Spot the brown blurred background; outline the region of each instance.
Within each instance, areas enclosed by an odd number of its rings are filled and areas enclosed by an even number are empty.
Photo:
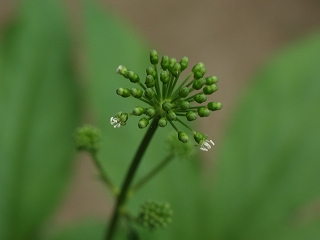
[[[134,30],[145,39],[151,48],[157,49],[160,55],[165,54],[178,59],[185,55],[189,57],[190,66],[200,61],[205,62],[208,74],[219,76],[219,91],[213,95],[212,100],[221,101],[224,105],[223,110],[216,114],[208,121],[203,120],[202,128],[206,130],[214,141],[218,144],[225,125],[229,118],[236,101],[249,82],[250,78],[271,55],[287,43],[320,29],[320,0],[264,0],[260,1],[248,0],[237,1],[233,0],[226,1],[220,0],[177,1],[165,0],[160,1],[152,0],[147,1],[139,0],[112,0],[108,1],[102,1],[101,5],[113,13],[123,21],[131,25]],[[104,189],[94,178],[95,170],[87,156],[82,156],[79,160],[75,171],[75,176],[70,184],[68,193],[53,222],[61,224],[86,216],[100,216],[104,219],[109,210],[110,201]],[[0,0],[0,27],[14,13],[14,3],[9,0]],[[71,15],[79,11],[73,11],[73,6],[78,9],[76,0],[71,0],[69,5]]]

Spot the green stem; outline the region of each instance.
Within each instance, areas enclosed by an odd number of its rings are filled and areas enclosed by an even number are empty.
[[[122,208],[125,203],[127,197],[127,193],[135,174],[140,162],[158,126],[158,124],[159,118],[155,118],[152,122],[144,137],[141,142],[139,147],[132,161],[122,186],[121,191],[117,198],[113,213],[108,227],[108,231],[106,236],[106,240],[110,240],[113,238],[116,228],[117,223],[120,213],[121,208]]]
[[[99,171],[101,179],[110,187],[112,191],[115,196],[117,195],[117,189],[114,185],[109,177],[103,168],[101,164],[101,162],[97,156],[97,153],[91,153],[91,155],[95,163],[95,164]]]
[[[173,153],[172,153],[167,156],[153,169],[136,184],[135,185],[132,189],[132,193],[134,193],[139,189],[147,182],[158,173],[162,169],[173,159],[174,155]]]

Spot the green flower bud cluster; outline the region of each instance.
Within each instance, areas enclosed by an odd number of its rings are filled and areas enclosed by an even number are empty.
[[[74,135],[74,142],[75,146],[78,151],[86,151],[92,153],[93,153],[97,152],[100,148],[101,138],[101,134],[100,129],[94,127],[90,125],[85,125],[77,129]]]
[[[183,57],[179,62],[177,59],[164,56],[160,59],[156,50],[150,51],[150,60],[151,66],[146,68],[146,76],[144,81],[134,72],[121,65],[118,68],[116,72],[128,79],[137,86],[131,89],[122,87],[117,89],[116,93],[124,98],[133,97],[148,105],[148,107],[138,106],[128,113],[123,113],[112,118],[110,122],[115,128],[123,126],[130,116],[142,116],[138,122],[138,127],[143,128],[147,127],[152,119],[157,118],[159,127],[165,127],[169,124],[176,130],[179,140],[184,143],[188,142],[188,134],[177,128],[176,123],[179,123],[191,131],[196,142],[200,145],[200,149],[203,149],[203,143],[208,142],[206,136],[202,134],[202,139],[196,139],[196,131],[192,130],[183,120],[189,121],[193,121],[200,117],[209,117],[212,111],[220,110],[223,105],[219,102],[210,102],[206,104],[208,96],[212,94],[218,90],[217,84],[218,80],[216,76],[205,76],[207,70],[202,62],[195,65],[184,80],[180,81],[180,75],[188,66],[188,57]],[[204,149],[209,149],[205,146]]]
[[[138,216],[136,220],[139,224],[148,229],[153,230],[162,227],[167,227],[167,226],[172,220],[173,211],[171,210],[170,205],[169,203],[163,203],[149,200],[142,204],[139,211]]]

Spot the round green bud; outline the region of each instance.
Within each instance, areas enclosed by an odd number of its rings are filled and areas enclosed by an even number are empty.
[[[184,56],[181,60],[180,63],[181,67],[181,71],[185,70],[188,66],[188,57]]]
[[[152,50],[151,52],[150,50],[150,60],[151,64],[155,64],[154,65],[158,64],[159,60],[157,51],[156,50]]]
[[[151,107],[150,107],[146,109],[145,114],[149,116],[151,118],[152,118],[156,115],[156,111],[155,108]]]
[[[203,93],[207,95],[213,94],[212,93],[217,91],[218,90],[218,86],[216,84],[212,84],[210,85],[209,85],[205,87],[204,86]]]
[[[165,71],[162,71],[160,74],[160,79],[163,84],[167,84],[169,82],[170,78],[169,72]]]
[[[116,91],[117,94],[125,98],[125,97],[129,97],[131,94],[130,95],[130,90],[126,88],[118,88]]]
[[[176,58],[170,58],[169,63],[169,67],[168,68],[171,73],[174,66],[177,61]]]
[[[218,78],[215,76],[210,76],[205,78],[206,80],[206,85],[210,85],[218,82]]]
[[[171,74],[176,77],[181,73],[181,67],[180,63],[178,63],[176,62],[170,70],[171,70]]]
[[[201,133],[197,132],[194,134],[194,140],[199,144],[203,141],[205,140],[205,136]]]
[[[138,116],[142,115],[145,111],[145,109],[143,107],[139,106],[135,108],[134,107],[132,114],[136,116]]]
[[[127,74],[128,79],[133,83],[138,83],[140,80],[139,76],[134,72],[132,71],[128,71]]]
[[[147,75],[150,75],[154,78],[156,78],[157,73],[156,72],[153,66],[150,66],[146,68],[146,71]]]
[[[138,123],[138,127],[141,129],[146,127],[149,123],[149,120],[145,118],[141,118]]]
[[[173,121],[176,120],[176,115],[174,111],[170,110],[169,110],[167,114],[167,116],[166,116],[169,121]]]
[[[116,73],[117,73],[127,78],[127,73],[128,71],[126,67],[122,65],[121,65],[116,69]]]
[[[101,133],[99,129],[90,125],[85,125],[77,129],[74,135],[74,144],[77,150],[80,151],[86,151],[91,153],[95,153],[96,152],[100,149],[101,137]]]
[[[192,111],[188,111],[186,114],[186,117],[188,121],[193,121],[197,119],[197,114],[196,113]]]
[[[155,81],[153,76],[151,75],[147,75],[145,83],[148,88],[154,87],[155,85]]]
[[[167,112],[168,111],[172,108],[172,104],[168,101],[164,101],[166,102],[163,102],[162,107],[163,110]]]
[[[202,103],[206,101],[207,100],[207,96],[203,93],[200,93],[194,96],[194,100],[198,103]]]
[[[200,69],[204,67],[204,64],[201,62],[199,62],[199,63],[195,65],[192,69],[192,72],[195,73],[200,70]]]
[[[210,111],[209,110],[207,107],[199,107],[197,111],[199,116],[202,117],[208,117],[210,115]]]
[[[170,60],[168,56],[163,56],[161,60],[161,63],[160,63],[163,70],[164,70],[168,69],[169,65],[169,60]]]
[[[200,89],[205,85],[206,81],[204,78],[200,78],[198,79],[193,82],[192,88],[196,90],[199,90]]]
[[[181,110],[186,110],[190,108],[190,103],[187,101],[181,101],[179,104]]]
[[[207,105],[208,109],[212,111],[218,110],[222,109],[222,103],[220,102],[209,102]]]
[[[132,88],[130,91],[131,95],[136,98],[141,98],[143,94],[143,91],[140,89]]]
[[[203,67],[198,70],[199,71],[194,72],[194,78],[197,79],[203,78],[203,77],[206,72],[206,68],[204,67]]]
[[[185,98],[183,97],[187,97],[189,94],[189,88],[187,87],[182,87],[184,88],[180,88],[179,91],[179,96]]]
[[[121,123],[121,125],[125,125],[127,120],[128,120],[128,116],[129,117],[127,113],[121,113],[119,116],[118,114],[119,118],[119,119]]]
[[[151,99],[150,100],[154,98],[155,94],[154,90],[150,88],[147,88],[144,93],[144,95],[147,99]]]
[[[163,118],[160,118],[158,122],[158,125],[161,127],[165,127],[167,124],[167,120],[164,116]]]
[[[181,142],[185,143],[188,142],[188,136],[185,132],[179,131],[178,134],[178,138]]]

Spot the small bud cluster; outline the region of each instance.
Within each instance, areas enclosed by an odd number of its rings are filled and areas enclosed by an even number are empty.
[[[162,227],[167,227],[167,226],[172,220],[173,211],[171,210],[170,205],[169,203],[164,203],[148,200],[150,201],[147,201],[141,205],[137,219],[137,222],[144,227],[149,229],[152,230]]]
[[[93,153],[97,152],[100,148],[101,138],[101,134],[99,129],[94,127],[90,125],[85,125],[77,129],[74,135],[74,142],[75,146],[78,151],[86,151],[92,153]]]
[[[130,116],[141,116],[137,126],[142,129],[149,125],[151,119],[158,118],[158,125],[163,128],[169,124],[177,131],[179,141],[186,143],[190,139],[186,133],[178,129],[175,123],[179,123],[191,131],[195,140],[203,151],[208,151],[214,144],[211,140],[207,140],[207,136],[191,129],[186,123],[182,121],[183,117],[187,121],[193,121],[200,117],[208,117],[212,111],[220,110],[223,105],[219,102],[210,102],[205,104],[207,97],[218,90],[217,83],[217,77],[213,76],[209,76],[205,77],[206,69],[203,63],[199,63],[194,66],[188,76],[179,84],[179,79],[181,74],[188,66],[188,57],[183,57],[179,62],[174,58],[163,56],[160,61],[156,50],[150,51],[150,62],[152,65],[146,68],[146,75],[144,83],[136,73],[121,65],[117,68],[116,72],[126,78],[131,82],[138,86],[130,89],[121,87],[117,89],[116,93],[124,98],[133,97],[148,105],[148,107],[138,106],[133,109],[131,113],[119,113],[110,119],[110,123],[116,128],[125,125]]]

